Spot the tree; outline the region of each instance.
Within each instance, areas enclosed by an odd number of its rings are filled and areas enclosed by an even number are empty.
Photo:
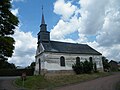
[[[0,60],[0,69],[16,69],[16,68],[15,64],[11,63],[9,63],[6,61]]]
[[[26,67],[26,69],[35,69],[35,62],[33,62],[29,65],[31,66]]]
[[[83,62],[77,63],[73,65],[72,66],[72,67],[76,74],[89,73],[91,73],[93,70],[93,64],[90,62],[86,60]]]
[[[75,63],[77,64],[72,65],[72,67],[76,74],[82,74],[83,72],[83,63],[81,62],[79,63]]]
[[[85,62],[84,60],[83,67],[84,73],[91,73],[91,72],[93,69],[93,64],[90,62],[86,60]]]
[[[19,22],[17,17],[15,15],[14,16],[10,10],[12,7],[11,2],[10,4],[10,0],[0,0],[0,60],[7,60],[8,57],[11,57],[14,49],[15,40],[9,35],[13,35],[14,34],[14,30],[16,26],[17,26]]]
[[[103,67],[104,71],[108,71],[110,67],[109,62],[108,64],[108,59],[107,59],[104,57],[102,57],[102,59]]]

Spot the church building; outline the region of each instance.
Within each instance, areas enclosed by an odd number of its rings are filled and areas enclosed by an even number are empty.
[[[36,75],[44,73],[55,72],[60,72],[62,71],[67,72],[72,71],[72,65],[79,61],[80,62],[84,62],[86,60],[90,61],[91,59],[94,64],[95,62],[98,70],[103,70],[102,59],[102,54],[97,51],[88,45],[86,44],[71,43],[55,41],[51,41],[50,38],[50,32],[47,31],[47,25],[45,23],[44,16],[42,12],[42,18],[40,28],[40,30],[38,34],[38,38],[36,54],[35,59],[36,64],[34,74]]]

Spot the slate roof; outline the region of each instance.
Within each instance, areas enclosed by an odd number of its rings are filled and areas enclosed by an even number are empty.
[[[63,53],[78,54],[91,54],[94,55],[92,54],[97,55],[103,55],[97,51],[86,44],[82,44],[70,43],[64,42],[52,41],[48,42],[50,43],[46,42],[42,42],[43,46],[45,50],[45,52],[50,52]]]

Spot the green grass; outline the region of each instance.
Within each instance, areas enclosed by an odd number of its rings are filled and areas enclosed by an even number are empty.
[[[95,73],[93,74],[88,74],[74,75],[65,75],[63,74],[47,76],[44,77],[40,75],[39,76],[35,76],[27,77],[27,79],[24,83],[24,87],[27,88],[29,89],[27,90],[36,90],[45,89],[43,88],[48,89],[53,89],[53,88],[65,85],[78,83],[81,82],[90,80],[95,79],[101,77],[103,77],[111,74],[107,73]],[[23,87],[23,84],[21,79],[20,78],[15,81],[15,82],[18,86]]]
[[[27,78],[24,82],[24,87],[23,85],[23,81],[20,79],[22,78],[16,79],[15,83],[18,85],[16,86],[28,88],[28,90],[30,89],[31,90],[38,90],[42,88],[49,87],[50,84],[49,83],[43,76],[31,76],[27,77]]]

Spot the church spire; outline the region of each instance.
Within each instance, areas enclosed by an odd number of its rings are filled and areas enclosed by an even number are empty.
[[[47,24],[46,26],[45,21],[43,11],[43,4],[42,6],[42,16],[40,28],[40,31],[47,31]]]
[[[42,7],[42,17],[41,24],[45,24],[45,21],[43,11],[43,4]]]
[[[43,11],[43,5],[42,8],[42,17],[41,21],[40,30],[38,34],[38,44],[40,44],[42,42],[50,42],[50,33],[51,32],[47,31],[47,24],[45,24],[44,16]]]

